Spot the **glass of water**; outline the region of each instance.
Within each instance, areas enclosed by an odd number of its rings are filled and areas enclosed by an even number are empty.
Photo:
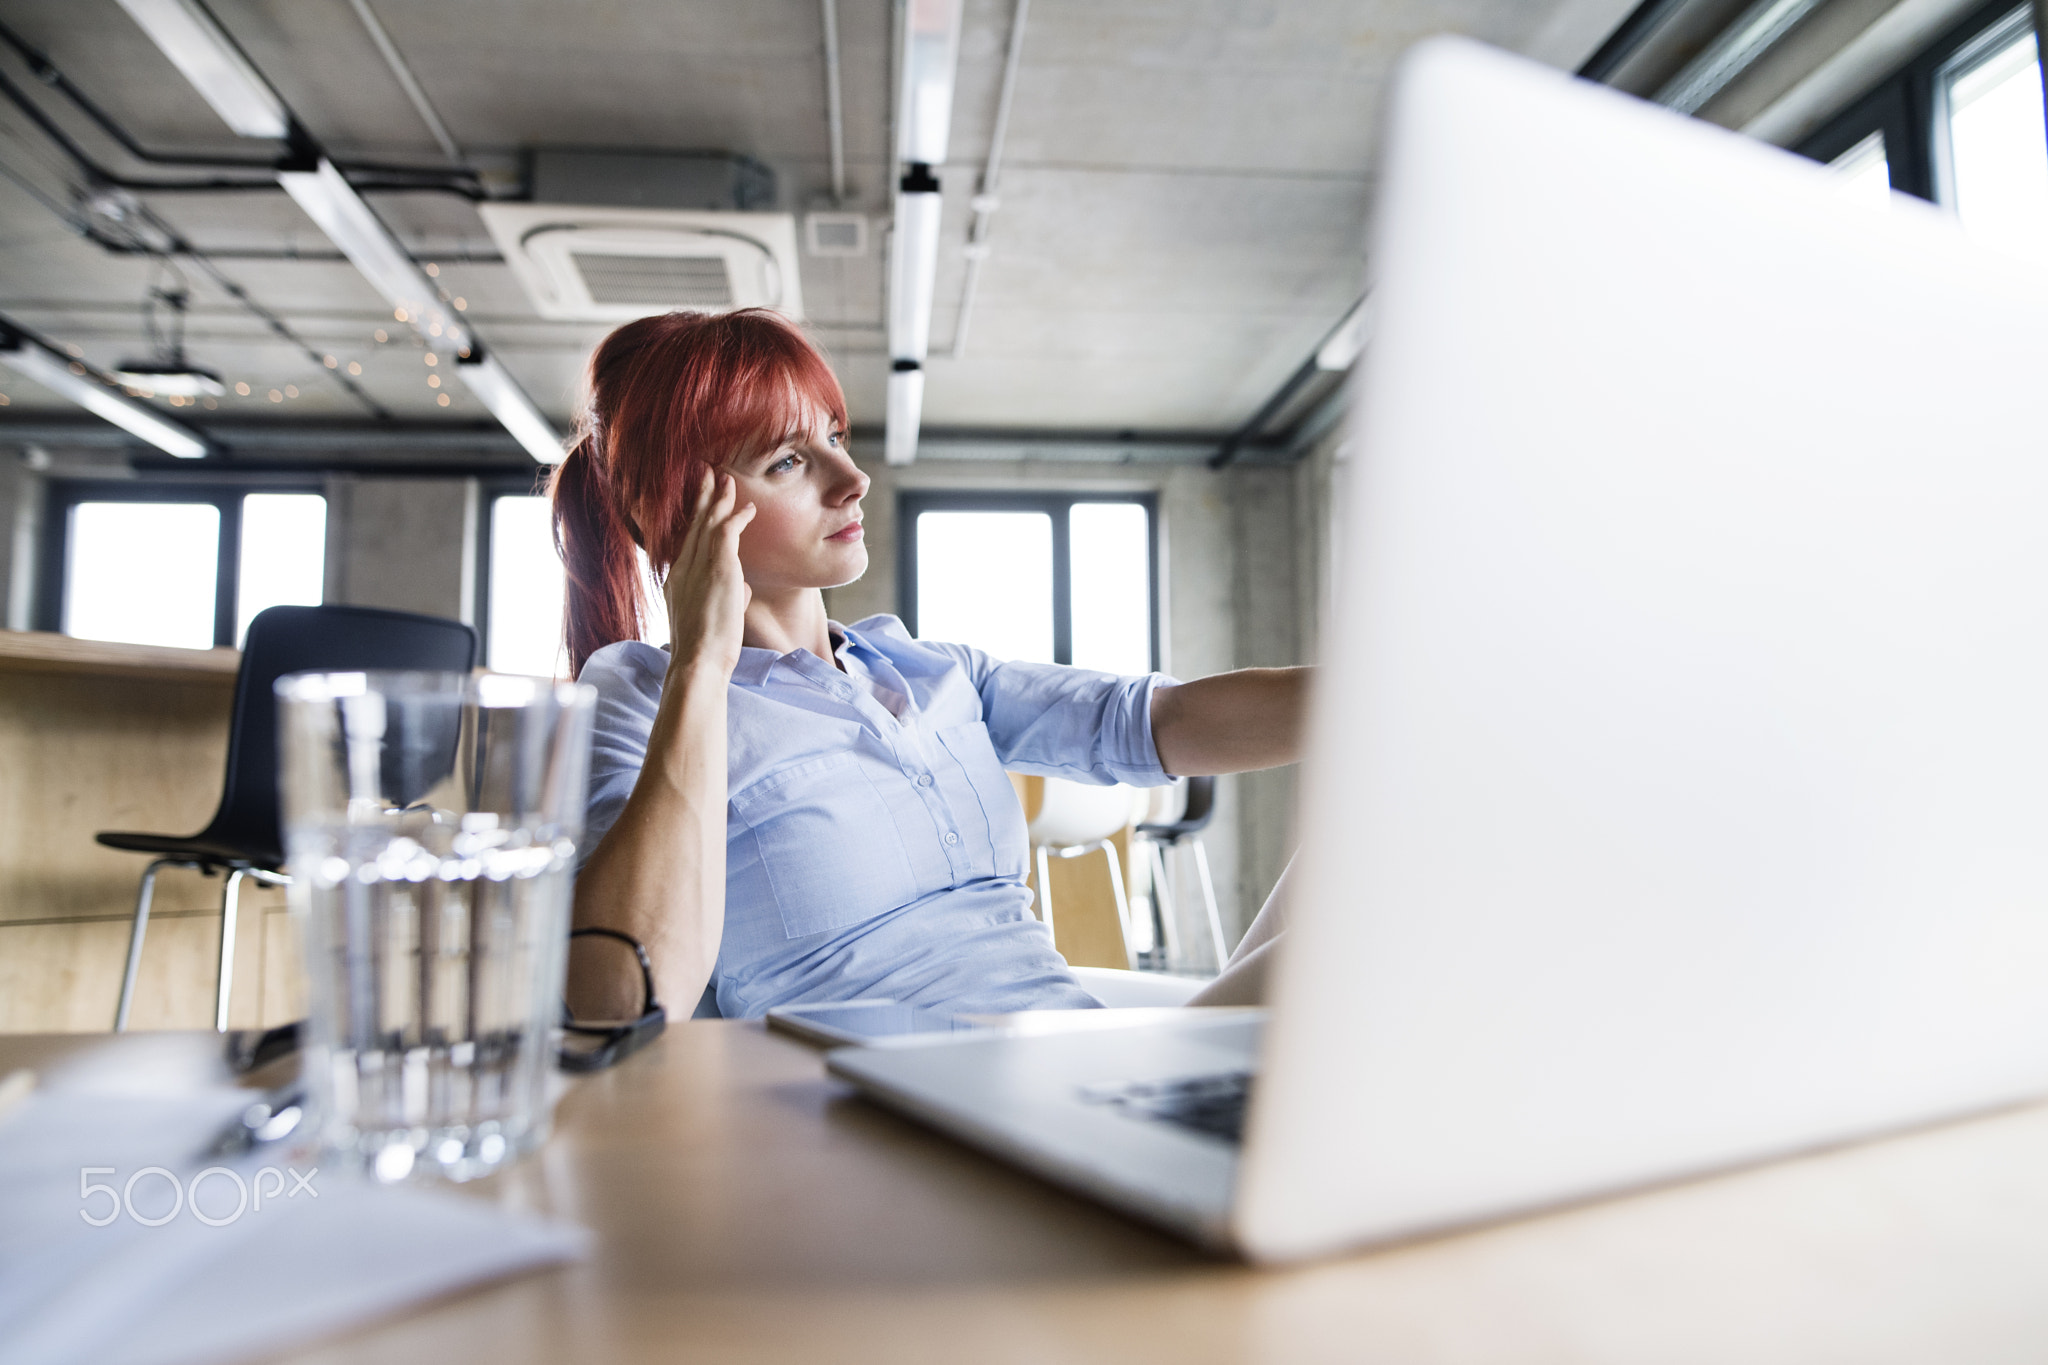
[[[361,672],[295,675],[278,681],[281,791],[292,909],[302,928],[312,997],[304,1072],[331,1157],[389,1182],[423,1174],[465,1181],[488,1173],[543,1142],[549,1129],[555,1039],[560,1018],[573,871],[582,822],[595,691],[587,686],[500,674]]]

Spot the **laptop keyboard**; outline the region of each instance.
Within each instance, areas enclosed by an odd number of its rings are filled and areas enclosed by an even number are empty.
[[[1244,1120],[1255,1076],[1247,1070],[1154,1080],[1082,1086],[1080,1095],[1085,1102],[1113,1106],[1129,1116],[1170,1123],[1236,1144],[1241,1144]]]

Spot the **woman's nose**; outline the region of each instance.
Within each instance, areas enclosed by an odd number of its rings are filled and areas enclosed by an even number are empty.
[[[865,495],[871,485],[871,478],[852,461],[851,456],[843,456],[843,466],[841,477],[834,487],[837,502],[857,501]]]

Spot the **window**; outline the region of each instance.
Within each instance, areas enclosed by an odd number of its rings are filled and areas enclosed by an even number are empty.
[[[899,593],[903,620],[916,637],[968,643],[999,658],[1064,663],[1124,674],[1148,672],[1158,665],[1155,504],[1149,495],[922,492],[902,493],[899,502]]]
[[[554,546],[551,508],[546,496],[501,490],[490,495],[482,551],[484,612],[482,626],[485,666],[494,671],[538,676],[567,677],[569,666],[564,638],[565,570]],[[644,640],[658,646],[667,643],[667,617],[660,603],[650,592]]]
[[[325,570],[326,503],[323,495],[307,491],[80,481],[55,483],[51,489],[37,627],[84,638],[190,648],[239,645],[250,620],[265,607],[288,604],[317,605],[322,599]]]
[[[1828,164],[1840,175],[1844,194],[1874,200],[1880,172],[1891,188],[1950,208],[1978,240],[2014,255],[2048,261],[2048,122],[2044,122],[2041,76],[2032,9],[2001,0],[1977,10],[1797,150]]]
[[[1967,229],[1985,243],[2018,256],[2048,260],[2048,135],[2044,135],[2043,92],[2031,9],[2013,13],[1952,56],[1937,74],[1937,164],[1944,172],[1941,200],[1953,207]]]

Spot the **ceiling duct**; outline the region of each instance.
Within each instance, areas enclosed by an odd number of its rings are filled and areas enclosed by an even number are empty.
[[[777,192],[772,170],[752,158],[726,153],[661,153],[542,148],[529,154],[529,182],[535,203],[483,203],[478,211],[539,314],[554,321],[618,322],[679,308],[715,312],[755,306],[772,308],[800,321],[802,314],[794,216],[772,212]]]

